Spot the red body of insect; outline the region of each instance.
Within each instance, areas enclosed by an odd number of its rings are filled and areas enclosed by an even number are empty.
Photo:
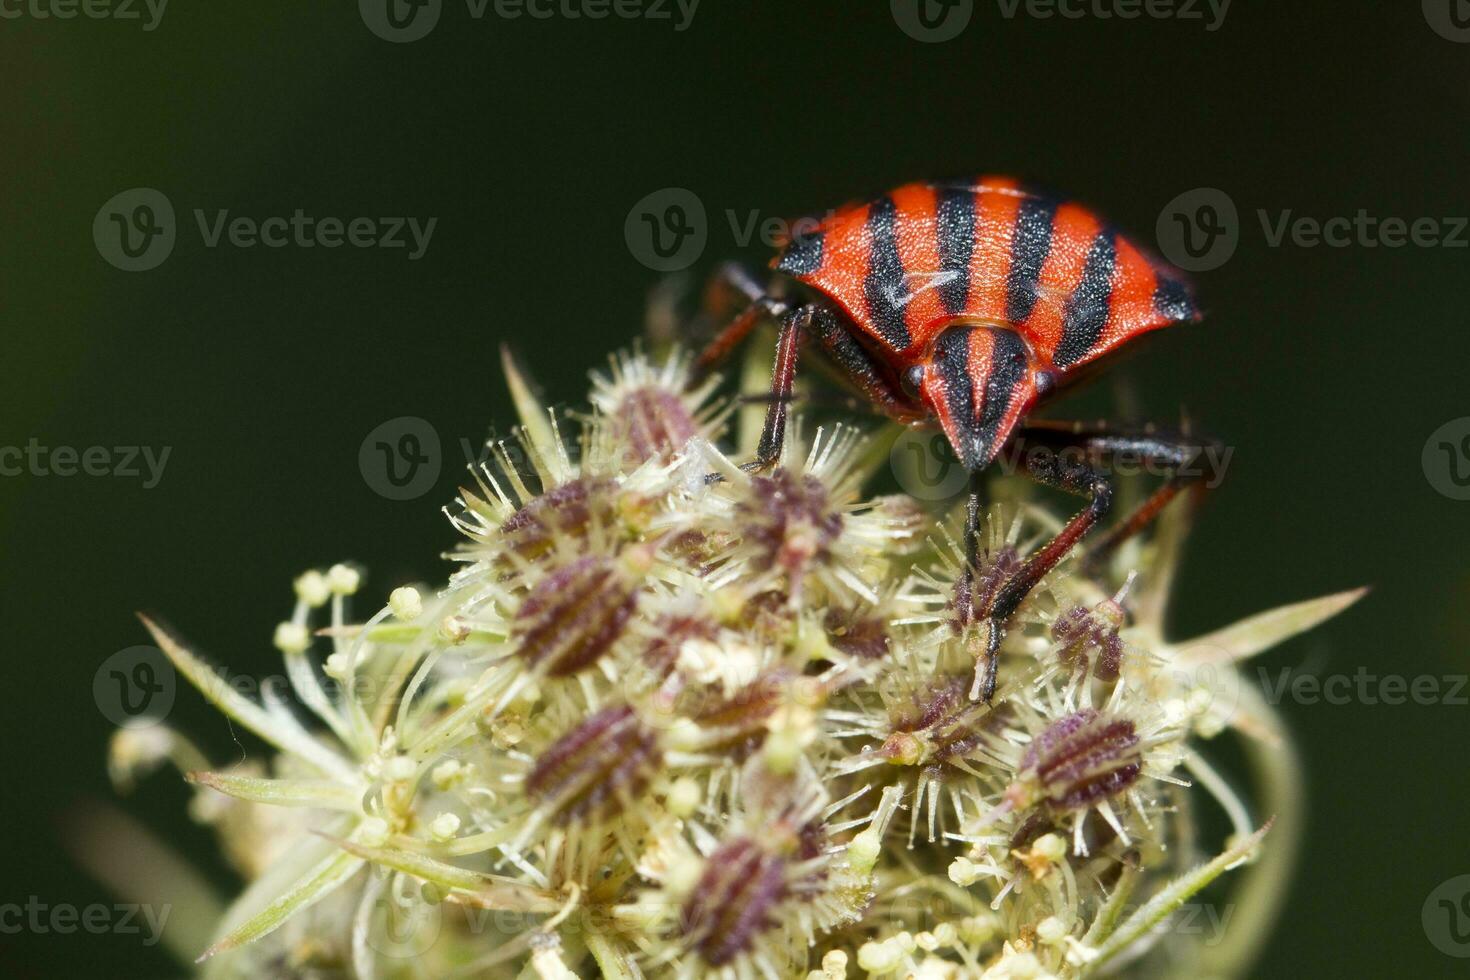
[[[971,470],[988,464],[1035,402],[1068,374],[1145,332],[1199,316],[1185,283],[1082,205],[1043,197],[1004,177],[984,177],[971,181],[907,184],[874,201],[842,208],[787,246],[771,265],[827,296],[841,309],[877,362],[886,363],[943,428],[959,459]]]

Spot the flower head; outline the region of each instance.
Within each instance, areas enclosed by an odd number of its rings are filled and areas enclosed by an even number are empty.
[[[1204,761],[1208,740],[1227,731],[1275,746],[1256,761],[1282,758],[1279,725],[1237,680],[1236,663],[1343,608],[1355,593],[1301,604],[1181,644],[1160,627],[1183,517],[1172,508],[1155,536],[1095,576],[1064,562],[1019,609],[1003,644],[995,703],[975,697],[975,663],[988,604],[1058,519],[1031,501],[987,515],[978,574],[962,575],[956,517],[901,495],[864,497],[874,474],[860,434],[846,423],[790,438],[778,467],[748,473],[720,449],[732,422],[679,353],[659,362],[634,352],[594,377],[588,413],[556,414],[538,404],[521,370],[504,362],[522,425],[474,470],[448,514],[465,538],[444,585],[369,589],[360,570],[345,564],[300,575],[292,614],[273,630],[288,681],[247,699],[162,626],[147,624],[176,669],[267,748],[257,758],[216,768],[180,734],[163,728],[118,733],[110,769],[122,789],[165,761],[185,771],[197,792],[194,816],[215,826],[248,886],[200,950],[223,975],[427,977],[844,977],[852,965],[875,976],[1077,977],[1124,960],[1230,973],[1247,961],[1242,947],[1208,949],[1157,928],[1174,907],[1261,848],[1263,816]],[[1213,860],[1196,853],[1193,800],[1214,796],[1235,825]],[[1268,911],[1277,891],[1252,895]]]

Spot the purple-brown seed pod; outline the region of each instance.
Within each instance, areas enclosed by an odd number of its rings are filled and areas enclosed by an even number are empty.
[[[756,937],[774,924],[773,910],[788,892],[786,859],[765,849],[751,838],[740,837],[723,844],[709,856],[704,871],[683,907],[682,923],[693,939],[693,946],[710,965],[718,967],[729,963],[751,947]]]
[[[941,763],[966,756],[1010,714],[1005,705],[994,708],[981,701],[972,701],[968,696],[971,680],[968,675],[934,678],[910,697],[895,701],[889,708],[891,733],[880,752],[896,764]]]
[[[1100,713],[1093,709],[1085,709],[1059,719],[1034,738],[1024,753],[1021,765],[1022,776],[1036,782],[1042,795],[1055,809],[1072,810],[1084,808],[1101,799],[1115,795],[1136,782],[1142,772],[1142,759],[1136,727],[1130,719]]]
[[[651,386],[629,390],[608,416],[616,443],[625,447],[624,456],[637,464],[656,458],[667,458],[678,452],[700,430],[684,401],[667,388]]]
[[[952,631],[958,634],[974,622],[984,617],[1002,586],[1021,566],[1021,557],[1014,547],[1005,546],[992,555],[982,556],[978,573],[974,578],[974,587],[972,596],[968,576],[958,575],[954,588],[953,597],[948,607],[954,614],[949,621]]]
[[[817,477],[780,469],[768,476],[752,477],[749,497],[741,502],[737,510],[748,540],[758,548],[757,567],[763,570],[777,567],[788,574],[800,573],[808,563],[825,559],[829,555],[832,543],[841,532],[843,521],[841,514],[831,510],[827,489]]]
[[[652,624],[652,636],[643,652],[643,662],[660,677],[667,676],[675,667],[681,649],[686,642],[697,640],[712,641],[718,636],[718,626],[710,619],[699,614],[677,613],[668,613],[659,616]]]
[[[580,723],[547,748],[536,761],[525,782],[528,795],[540,802],[549,802],[555,807],[557,823],[565,823],[591,816],[607,817],[620,811],[623,799],[634,796],[647,787],[661,756],[655,733],[642,724],[629,706],[623,705],[603,709]]]
[[[831,608],[824,618],[824,625],[832,646],[844,653],[860,659],[871,660],[881,659],[890,653],[891,643],[887,622],[884,618],[874,615],[863,616],[854,611]]]
[[[747,685],[729,696],[718,700],[695,712],[693,718],[703,730],[717,732],[723,736],[719,743],[725,746],[735,746],[744,743],[755,744],[762,740],[767,732],[766,723],[787,697],[787,690],[795,675],[789,670],[777,669],[758,676]]]
[[[502,524],[500,530],[512,548],[523,557],[536,558],[551,549],[556,535],[583,537],[593,520],[610,521],[614,515],[612,495],[615,485],[610,479],[576,479],[555,487],[531,499]]]
[[[1099,680],[1109,681],[1118,679],[1124,650],[1119,631],[1123,621],[1123,610],[1112,600],[1107,600],[1094,609],[1079,606],[1069,610],[1057,619],[1051,629],[1052,638],[1059,644],[1058,654],[1061,661],[1079,673],[1085,673],[1095,653],[1097,659],[1092,674]]]
[[[518,645],[518,654],[532,666],[543,666],[550,677],[569,676],[597,661],[622,636],[638,602],[638,589],[623,576],[613,558],[589,555],[554,570],[531,589],[513,618],[511,632]]]

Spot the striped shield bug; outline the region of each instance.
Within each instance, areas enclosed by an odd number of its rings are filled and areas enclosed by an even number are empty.
[[[966,571],[955,591],[966,621],[983,618],[989,625],[977,691],[991,701],[997,680],[995,660],[1008,620],[1033,587],[1109,512],[1114,491],[1104,461],[1123,453],[1161,467],[1168,475],[1163,485],[1104,538],[1088,556],[1094,562],[1147,524],[1182,488],[1203,486],[1192,462],[1215,447],[1211,441],[1155,431],[1032,419],[1036,407],[1107,355],[1144,333],[1200,317],[1192,293],[1181,274],[1157,260],[1089,209],[1077,203],[1041,194],[1008,177],[908,183],[880,197],[835,210],[786,242],[769,265],[778,274],[770,288],[739,266],[722,267],[710,290],[712,311],[736,297],[746,304],[701,354],[699,366],[706,370],[721,360],[763,319],[779,326],[769,405],[755,460],[746,468],[767,469],[779,460],[799,351],[814,339],[875,409],[907,425],[937,425],[970,478],[965,539]],[[975,591],[984,472],[1016,439],[1051,452],[1017,454],[1018,469],[1040,482],[1086,498],[1089,503],[981,602]]]

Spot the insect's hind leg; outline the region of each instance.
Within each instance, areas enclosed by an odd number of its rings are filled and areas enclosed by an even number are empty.
[[[1162,467],[1165,471],[1165,481],[1129,514],[1089,549],[1084,559],[1084,569],[1090,574],[1099,571],[1123,543],[1149,526],[1164,508],[1183,491],[1190,491],[1195,505],[1213,485],[1207,478],[1224,457],[1224,443],[1212,437],[1101,425],[1088,427],[1065,423],[1034,423],[1021,431],[1020,437],[1027,444],[1041,446],[1055,453],[1077,448],[1096,464],[1123,454],[1136,457],[1147,465]]]

